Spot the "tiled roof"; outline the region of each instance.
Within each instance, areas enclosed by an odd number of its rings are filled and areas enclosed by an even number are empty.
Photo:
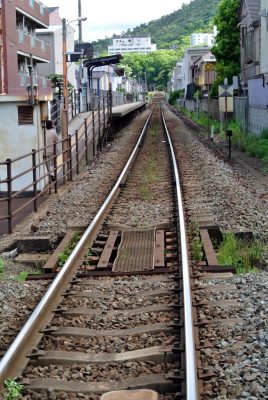
[[[260,4],[260,0],[245,0],[246,6],[247,4],[248,11],[249,11],[252,23],[253,23],[258,20],[259,20]]]

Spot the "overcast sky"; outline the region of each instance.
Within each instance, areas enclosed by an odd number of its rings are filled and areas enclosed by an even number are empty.
[[[92,41],[110,36],[114,33],[119,34],[123,31],[149,21],[160,18],[161,16],[169,14],[180,8],[183,3],[190,3],[191,0],[104,0],[81,0],[82,8],[82,16],[89,18],[83,24],[83,41]],[[78,0],[41,0],[46,6],[53,7],[60,6],[60,16],[70,21],[76,18],[78,13]],[[75,23],[71,25],[76,28]]]

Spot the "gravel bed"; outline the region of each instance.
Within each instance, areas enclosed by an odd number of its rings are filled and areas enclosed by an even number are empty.
[[[125,329],[139,327],[149,324],[162,323],[169,323],[173,320],[175,316],[171,313],[163,312],[146,312],[139,315],[129,316],[120,315],[116,316],[104,316],[106,315],[98,316],[59,316],[54,318],[52,322],[53,326],[66,327],[77,327],[93,329],[99,330],[114,329]]]
[[[146,280],[139,276],[135,276],[127,280],[125,278],[121,278],[121,280],[114,280],[110,279],[109,281],[105,280],[105,284],[97,282],[90,284],[90,290],[95,289],[93,290],[102,294],[123,295],[139,295],[139,292],[151,291],[159,289],[164,289],[171,290],[175,288],[174,282],[170,281],[165,281],[161,282]],[[79,282],[75,287],[78,292],[82,290],[88,290],[87,284],[82,281],[80,285]]]
[[[72,184],[68,184],[68,189],[64,189],[50,206],[40,222],[34,222],[35,233],[31,231],[32,222],[21,226],[21,235],[49,236],[56,242],[59,234],[65,233],[69,225],[84,225],[88,224],[106,197],[115,179],[119,174],[124,163],[136,142],[142,126],[149,112],[147,109],[140,117],[134,119],[130,125],[119,132],[116,139],[101,152],[88,169],[83,171]],[[0,273],[1,323],[0,336],[1,352],[3,352],[10,346],[22,324],[26,321],[34,307],[38,303],[49,283],[37,281],[18,283],[17,278],[20,272],[30,271],[26,265],[16,264],[11,260],[4,260],[4,272]],[[0,249],[7,239],[4,235],[0,240]],[[15,233],[9,237],[16,239],[20,233]],[[21,305],[24,298],[26,303]],[[90,203],[90,211],[88,207]]]
[[[146,307],[151,306],[157,304],[172,304],[178,302],[178,296],[174,295],[173,296],[169,295],[170,296],[156,296],[152,298],[140,296],[136,298],[132,297],[126,298],[124,296],[120,296],[115,299],[111,299],[108,301],[103,299],[91,298],[65,298],[62,303],[62,306],[70,308],[77,307],[84,307],[92,309],[113,310],[128,310],[135,309],[141,307]]]
[[[205,386],[205,399],[245,399],[249,400],[268,399],[268,316],[267,312],[268,308],[268,276],[267,272],[261,272],[254,274],[248,274],[241,276],[235,276],[227,282],[236,285],[238,297],[233,296],[242,305],[238,309],[234,308],[232,314],[230,315],[228,310],[223,318],[229,318],[230,316],[237,318],[237,322],[230,326],[219,325],[205,329],[201,331],[202,338],[212,343],[215,347],[205,349],[201,351],[203,363],[204,367],[209,371],[215,373],[216,376],[209,381]],[[221,299],[226,299],[226,295],[222,294],[222,296],[217,292],[216,298]]]
[[[202,355],[207,365],[217,375],[205,385],[205,399],[240,399],[255,400],[268,398],[268,358],[267,349],[268,325],[267,321],[268,277],[267,270],[254,274],[240,276],[234,276],[228,283],[236,285],[242,307],[237,310],[235,316],[246,322],[230,327],[211,328],[203,332],[204,338],[216,344],[214,349],[205,349]],[[189,162],[196,174],[196,180],[202,184],[202,196],[208,210],[222,229],[226,229],[242,231],[246,229],[254,232],[255,236],[268,244],[268,212],[267,189],[257,180],[236,163],[228,163],[218,159],[199,139],[191,135],[189,128],[173,116],[177,129],[176,134],[189,158]],[[61,231],[66,231],[68,225],[85,224],[89,222],[102,199],[104,199],[111,183],[111,172],[116,164],[119,171],[126,146],[136,134],[135,123],[133,129],[127,130],[96,159],[90,168],[89,173],[85,172],[69,189],[68,198],[62,197],[50,207],[49,214],[37,227],[36,235],[57,235]],[[2,322],[13,325],[14,319],[9,322],[9,315],[19,315],[22,307],[22,299],[27,297],[28,305],[32,299],[40,297],[44,286],[38,282],[24,284],[24,283],[0,281],[2,308]],[[155,297],[151,299],[139,297],[126,299],[120,295],[110,306],[115,309],[127,309],[131,304],[133,308],[175,301],[176,297]],[[71,306],[81,306],[108,309],[107,301],[84,298],[73,300]],[[22,397],[26,399],[74,399],[71,394],[39,394],[35,393]],[[187,200],[189,208],[195,209],[200,195]],[[100,396],[82,396],[78,397],[89,400],[98,400]],[[5,344],[4,334],[0,333],[0,342]],[[105,370],[88,372],[99,374],[106,374]],[[92,205],[90,215],[87,209],[88,204]],[[143,218],[146,222],[146,206],[143,213]],[[133,214],[129,216],[132,225],[139,223],[131,220]],[[146,119],[143,113],[140,119]]]
[[[170,123],[177,123],[173,130],[175,142],[179,149],[179,144],[185,155],[185,148],[187,152],[188,161],[185,165],[181,165],[182,170],[187,174],[190,163],[191,168],[194,172],[195,178],[201,186],[202,192],[186,199],[187,207],[194,209],[197,206],[199,197],[202,196],[200,203],[203,209],[204,202],[214,217],[215,222],[219,225],[222,230],[241,231],[250,231],[254,233],[255,237],[263,241],[267,248],[268,240],[268,208],[267,187],[263,185],[252,175],[233,161],[231,164],[220,159],[195,136],[191,133],[189,129],[170,112],[167,113]],[[188,185],[182,177],[183,185]]]
[[[0,318],[0,351],[1,355],[5,352],[21,328],[28,318],[29,315],[33,310],[41,297],[47,288],[47,282],[19,282],[4,280],[0,282],[0,299],[1,303]]]
[[[179,338],[165,332],[160,332],[153,335],[150,333],[146,333],[130,335],[123,337],[116,336],[110,337],[101,336],[90,338],[80,338],[71,340],[67,337],[62,336],[56,337],[44,337],[39,347],[40,349],[51,350],[80,351],[89,354],[93,354],[101,352],[110,353],[119,353],[127,351],[132,351],[150,347],[163,345],[169,346]]]
[[[190,216],[194,222],[198,221],[199,211],[203,211],[210,221],[217,223],[222,230],[241,231],[251,231],[257,239],[261,240],[265,245],[264,260],[265,270],[249,274],[235,276],[227,280],[198,281],[199,287],[210,285],[235,285],[236,290],[214,291],[206,290],[207,304],[199,310],[199,319],[205,319],[234,318],[238,321],[231,326],[219,325],[210,326],[200,330],[202,344],[211,344],[213,348],[206,348],[201,351],[203,372],[215,373],[215,378],[210,379],[205,385],[204,399],[232,400],[239,399],[255,400],[268,398],[268,289],[268,274],[267,270],[268,260],[268,210],[267,187],[262,182],[262,171],[258,179],[233,160],[229,163],[217,158],[212,149],[208,147],[192,134],[190,129],[170,113],[168,113],[169,124],[173,126],[178,142],[177,150],[180,145],[184,153],[181,158],[180,168],[183,173],[182,177],[186,197],[185,202]],[[212,307],[213,301],[222,301],[234,300],[238,305],[225,307],[217,306]],[[204,290],[198,292],[198,300],[204,300]],[[194,178],[195,182],[191,183],[189,177]],[[187,181],[183,179],[185,174]]]
[[[108,376],[110,380],[121,381],[130,377],[135,378],[145,376],[149,374],[164,374],[166,370],[174,371],[174,369],[178,369],[180,366],[178,362],[174,363],[158,363],[151,361],[146,362],[138,361],[133,362],[101,364],[102,365],[94,364],[87,365],[81,364],[74,364],[70,366],[66,365],[61,366],[52,364],[48,366],[40,367],[42,366],[35,367],[31,365],[28,365],[25,371],[25,378],[34,379],[37,373],[40,378],[55,378],[68,381],[77,380],[81,382],[98,382],[107,381]]]
[[[139,118],[135,118],[132,123],[118,133],[114,141],[108,144],[89,167],[88,172],[81,174],[70,188],[67,194],[65,192],[55,203],[51,205],[48,216],[38,224],[36,235],[53,235],[57,236],[61,232],[66,232],[68,226],[88,225],[107,196],[115,181],[119,175],[134,146],[137,141],[143,123],[148,115],[149,111],[147,110]]]

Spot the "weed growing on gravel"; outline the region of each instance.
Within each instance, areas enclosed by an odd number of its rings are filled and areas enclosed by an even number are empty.
[[[17,279],[19,280],[17,281],[26,281],[28,274],[28,272],[26,271],[21,271],[18,275]]]
[[[203,260],[204,256],[203,246],[201,240],[199,233],[199,227],[197,223],[191,223],[190,226],[189,231],[190,241],[190,245],[193,258],[195,261],[199,261]]]
[[[191,242],[191,248],[193,255],[193,257],[195,261],[199,261],[203,260],[203,247],[201,242],[200,237],[195,237]]]
[[[4,270],[4,263],[3,259],[0,258],[0,274],[2,274]]]
[[[150,189],[147,185],[142,184],[141,186],[140,184],[138,191],[139,189],[139,194],[142,200],[149,200],[151,198],[151,194]]]
[[[75,234],[72,240],[70,245],[65,248],[62,252],[58,254],[58,262],[60,269],[64,265],[72,252],[77,244],[81,237],[81,235],[77,234]]]
[[[221,265],[231,265],[235,267],[238,274],[257,271],[257,267],[260,261],[264,248],[263,244],[259,242],[252,242],[244,241],[237,239],[233,233],[227,233],[223,235],[223,240],[219,247],[218,252],[218,260]]]
[[[14,379],[10,379],[6,380],[4,384],[6,389],[5,398],[7,400],[15,400],[20,398],[22,393],[23,388],[24,386],[16,382],[16,378]]]
[[[157,169],[157,162],[156,158],[152,155],[151,155],[148,160],[145,164],[143,172],[143,175],[141,179],[141,184],[140,184],[138,189],[140,197],[144,200],[149,200],[151,199],[151,195],[150,184],[159,181],[159,177]]]
[[[159,128],[157,127],[153,127],[151,130],[151,136],[152,142],[153,144],[157,143],[157,142],[159,138]]]
[[[17,275],[16,279],[21,282],[22,282],[26,281],[29,274],[33,275],[37,275],[42,273],[42,271],[40,270],[29,270],[27,271],[22,271]]]

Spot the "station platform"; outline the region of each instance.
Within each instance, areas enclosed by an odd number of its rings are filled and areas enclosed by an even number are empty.
[[[146,103],[143,101],[140,101],[132,103],[128,103],[121,105],[112,107],[112,117],[115,118],[121,118],[132,113],[136,111],[140,111],[144,110]]]

